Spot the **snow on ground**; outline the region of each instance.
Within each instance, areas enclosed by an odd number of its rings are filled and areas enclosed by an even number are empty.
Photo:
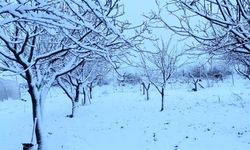
[[[116,87],[112,86],[98,87],[94,89],[94,97],[91,104],[78,108],[75,118],[69,118],[65,117],[71,110],[70,102],[64,94],[58,89],[53,88],[48,96],[46,104],[44,120],[46,128],[46,138],[48,150],[154,150],[250,150],[250,121],[249,117],[250,113],[250,86],[249,81],[237,80],[235,87],[229,82],[219,83],[210,88],[202,89],[197,92],[190,91],[190,87],[186,85],[172,85],[167,88],[166,106],[164,112],[160,112],[160,98],[157,92],[151,88],[150,98],[149,102],[141,95],[139,86],[131,87]],[[1,149],[15,150],[22,149],[21,143],[30,142],[32,126],[31,121],[31,105],[29,99],[28,102],[12,100],[0,102],[0,145]],[[27,93],[23,93],[23,98],[28,99]]]

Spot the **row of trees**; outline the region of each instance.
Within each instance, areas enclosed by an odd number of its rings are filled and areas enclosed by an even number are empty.
[[[185,52],[185,53],[169,48],[169,42],[164,45],[164,42],[155,46],[158,51],[155,53],[142,52],[141,56],[142,59],[140,67],[142,67],[146,75],[149,82],[156,87],[162,98],[161,112],[164,108],[164,93],[167,80],[173,75],[179,65],[181,65],[178,61],[181,56],[190,50],[195,50],[195,54],[199,55],[203,54],[208,55],[210,60],[214,57],[228,61],[228,67],[234,66],[237,73],[249,79],[250,61],[249,57],[250,51],[250,34],[249,29],[250,21],[250,1],[246,0],[238,0],[234,1],[224,0],[173,0],[167,1],[162,5],[161,1],[156,0],[158,10],[150,12],[146,17],[149,23],[149,28],[160,28],[170,30],[179,36],[184,38],[182,40],[192,39]],[[192,70],[190,70],[189,77],[193,80],[194,86],[194,91],[197,91],[198,85],[202,87],[202,85],[199,85],[200,78],[194,76]],[[221,80],[222,76],[221,72],[218,72],[212,75],[213,77]],[[152,75],[158,71],[157,75]],[[146,89],[145,82],[144,84],[144,89]],[[170,22],[169,19],[175,20]]]
[[[249,12],[250,2],[247,0],[236,0],[234,1],[224,0],[171,0],[168,1],[162,6],[159,1],[156,1],[158,6],[158,11],[152,12],[147,17],[155,27],[161,28],[168,29],[181,36],[186,39],[192,39],[194,44],[189,44],[189,49],[195,49],[201,50],[200,52],[210,55],[210,59],[215,56],[224,59],[226,59],[236,66],[237,72],[246,77],[249,78],[249,60],[250,48],[249,41],[250,37],[249,28],[250,10]],[[167,20],[170,18],[174,20],[174,24]]]
[[[80,95],[83,94],[82,102],[80,105],[85,105],[87,101],[87,97],[89,98],[89,102],[91,98],[92,100],[92,93],[94,86],[96,86],[101,79],[112,69],[111,65],[109,65],[109,63],[102,59],[98,60],[99,59],[94,59],[96,60],[89,61],[84,64],[77,67],[77,68],[70,72],[64,75],[57,78],[57,82],[56,82],[63,90],[71,101],[72,105],[71,114],[67,116],[71,118],[74,117],[75,112],[75,108],[79,105],[80,100]],[[87,91],[89,92],[88,96],[87,96]]]
[[[24,78],[28,86],[28,91],[32,100],[33,122],[37,121],[35,132],[39,150],[44,149],[42,117],[44,102],[51,86],[56,83],[60,86],[72,102],[72,113],[68,116],[73,117],[76,105],[79,100],[81,90],[89,86],[90,91],[95,82],[112,68],[117,69],[119,66],[123,57],[126,58],[131,48],[135,48],[139,54],[140,62],[135,65],[140,68],[146,79],[143,80],[143,87],[147,94],[151,84],[155,87],[161,96],[161,111],[164,111],[164,104],[166,84],[176,70],[181,65],[180,59],[186,52],[181,51],[171,47],[171,37],[168,42],[162,40],[160,41],[154,40],[154,51],[144,51],[138,46],[143,39],[150,39],[140,35],[145,31],[150,31],[152,27],[168,29],[172,30],[173,32],[186,38],[192,38],[196,41],[196,45],[189,45],[189,49],[199,49],[211,56],[220,56],[234,62],[238,65],[237,70],[239,73],[249,78],[249,57],[250,51],[249,38],[250,40],[249,27],[250,21],[249,1],[239,0],[232,2],[228,0],[175,0],[167,1],[163,11],[161,4],[157,0],[158,11],[152,12],[146,17],[148,26],[136,30],[135,34],[131,37],[124,36],[123,32],[127,29],[131,29],[128,23],[120,20],[119,17],[124,14],[122,5],[120,5],[119,0],[44,0],[6,0],[0,2],[0,71],[9,71],[19,75]],[[175,17],[178,23],[173,25],[167,19],[169,14]]]
[[[0,42],[1,46],[0,55],[0,71],[9,71],[19,75],[25,79],[32,102],[33,120],[36,124],[35,133],[39,150],[45,149],[42,120],[44,103],[51,86],[56,82],[60,85],[72,102],[72,118],[74,114],[75,102],[79,101],[80,86],[85,83],[85,80],[91,80],[89,86],[92,86],[94,80],[106,72],[104,64],[108,63],[114,68],[118,66],[117,58],[121,57],[127,53],[128,48],[140,43],[140,36],[136,34],[132,37],[126,38],[122,33],[128,27],[128,23],[120,21],[119,17],[123,15],[123,6],[119,4],[118,0],[85,0],[81,1],[77,0],[14,0],[10,1],[6,0],[0,2]],[[95,74],[98,67],[100,74]]]
[[[250,1],[242,0],[237,0],[233,2],[228,0],[176,0],[166,1],[162,6],[162,2],[156,0],[156,3],[158,10],[150,12],[149,15],[145,15],[148,22],[148,29],[159,28],[170,30],[185,40],[192,39],[187,49],[183,52],[170,47],[171,37],[168,43],[162,40],[161,43],[154,44],[156,50],[155,52],[151,51],[150,52],[141,50],[139,51],[141,58],[140,64],[135,66],[141,68],[146,77],[146,78],[142,84],[143,88],[147,93],[150,84],[156,87],[161,96],[161,112],[164,108],[164,93],[167,81],[175,72],[179,65],[183,65],[177,60],[191,50],[195,50],[195,55],[201,55],[203,54],[208,55],[209,60],[214,58],[226,60],[229,68],[234,66],[236,72],[248,79],[249,79],[250,61],[249,62],[250,47],[249,43],[250,39],[249,25],[250,15],[249,6],[250,8]],[[200,77],[195,77],[194,73],[191,69],[189,72],[189,78],[193,79],[194,87],[194,91],[197,91],[198,85],[202,87],[202,85],[199,85]],[[222,80],[224,72],[218,72],[205,73],[206,77],[210,76],[217,79]],[[175,21],[169,21],[169,19],[173,20]]]

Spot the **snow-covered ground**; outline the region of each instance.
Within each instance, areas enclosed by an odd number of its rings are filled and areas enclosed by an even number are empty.
[[[69,99],[58,89],[53,88],[47,98],[45,106],[44,123],[46,130],[46,139],[48,150],[58,150],[62,149],[69,150],[250,150],[250,144],[250,85],[249,81],[243,80],[237,80],[234,86],[229,82],[219,83],[210,88],[202,89],[197,92],[190,91],[190,87],[186,85],[173,85],[168,87],[166,91],[166,106],[164,111],[160,113],[160,98],[157,92],[151,88],[150,96],[150,100],[146,101],[144,96],[140,92],[140,86],[130,87],[116,87],[110,86],[96,87],[94,90],[94,97],[91,104],[78,108],[76,114],[75,118],[67,118],[66,115],[70,113],[71,107]],[[13,150],[23,149],[21,143],[25,143],[30,142],[32,129],[32,123],[31,104],[29,100],[26,102],[18,100],[9,100],[0,102],[0,149]],[[24,92],[22,96],[24,99],[28,99],[28,95]]]

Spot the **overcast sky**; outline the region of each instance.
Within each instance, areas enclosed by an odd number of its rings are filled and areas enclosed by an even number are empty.
[[[150,11],[155,9],[156,8],[155,1],[153,0],[121,0],[121,3],[124,3],[125,7],[125,17],[133,23],[139,23],[143,21],[143,19],[142,14],[145,13],[150,12]]]
[[[143,17],[143,14],[147,14],[151,11],[157,11],[157,6],[155,2],[155,0],[121,0],[121,3],[123,3],[125,8],[125,13],[124,18],[126,18],[130,22],[135,25],[137,25],[143,22],[147,18]],[[168,42],[168,39],[173,35],[174,35],[171,45],[175,46],[178,45],[178,47],[182,47],[184,46],[183,42],[182,44],[176,42],[181,39],[181,37],[177,37],[174,33],[169,30],[165,29],[155,29],[153,33],[159,38],[161,38],[166,42]],[[147,50],[149,50],[153,48],[151,42],[145,42],[145,45],[144,45]],[[172,23],[175,22],[174,19],[170,19],[171,24]],[[168,19],[172,17],[167,16]],[[164,3],[164,1],[161,2]],[[168,14],[163,14],[166,15]]]
[[[121,0],[121,3],[123,3],[125,8],[125,13],[124,18],[125,18],[135,25],[141,23],[146,19],[141,15],[149,13],[152,10],[157,10],[157,5],[155,4],[155,0]],[[161,29],[163,30],[158,30],[153,33],[159,37],[157,38],[161,38],[166,42],[168,42],[168,39],[172,36],[170,35],[174,35],[172,42],[171,41],[172,48],[175,48],[179,50],[183,50],[185,47],[185,43],[189,43],[190,44],[194,41],[191,39],[187,40],[183,42],[178,42],[177,44],[177,41],[183,39],[183,37],[178,36],[172,32],[166,29]],[[169,23],[173,25],[176,23],[177,25],[178,23],[176,19],[175,21],[176,18],[168,16],[166,15],[168,14],[163,14],[165,15],[165,19],[169,19],[166,21],[170,21]],[[152,42],[146,42],[144,45],[145,49],[150,50],[153,48],[155,48],[150,43]],[[196,59],[198,58],[195,58],[196,61],[201,61]],[[160,1],[163,3],[164,3],[164,1]],[[185,60],[187,59],[186,57]]]

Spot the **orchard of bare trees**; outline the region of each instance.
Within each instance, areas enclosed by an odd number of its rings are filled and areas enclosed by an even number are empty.
[[[65,94],[66,99],[70,99],[71,111],[67,116],[73,118],[78,107],[91,102],[93,90],[112,71],[118,76],[119,84],[129,83],[134,86],[138,84],[142,86],[143,95],[150,101],[150,90],[154,87],[160,96],[160,111],[167,109],[167,97],[168,91],[167,86],[173,78],[179,80],[181,68],[186,65],[190,55],[195,56],[207,55],[206,63],[215,59],[225,61],[228,66],[227,69],[215,70],[212,65],[212,70],[201,72],[203,65],[189,70],[181,76],[188,78],[187,82],[191,84],[193,92],[206,87],[201,81],[206,80],[223,81],[224,76],[232,74],[228,68],[232,68],[240,75],[250,80],[250,0],[169,0],[163,1],[155,0],[156,10],[143,14],[144,22],[138,25],[133,25],[128,21],[124,21],[124,4],[119,0],[1,0],[0,5],[0,72],[9,72],[23,79],[32,104],[32,119],[34,127],[34,135],[39,150],[46,150],[46,144],[44,138],[43,121],[45,102],[49,92],[53,86],[59,87]],[[153,34],[157,28],[168,32],[168,38]],[[136,69],[136,75],[128,74],[129,70],[118,70],[125,65]],[[180,41],[184,42],[189,40],[193,42],[185,43],[182,49],[178,49],[176,45]],[[149,40],[153,47],[149,50],[144,48]],[[179,38],[178,42],[174,41],[173,36]],[[194,65],[196,60],[193,60]]]
[[[65,91],[72,102],[72,112],[71,116],[73,116],[75,102],[79,101],[79,87],[86,80],[90,80],[91,85],[94,79],[83,79],[83,75],[79,78],[79,71],[82,75],[81,69],[85,69],[85,65],[89,65],[89,61],[97,61],[100,59],[109,63],[115,67],[116,63],[115,61],[117,56],[122,57],[126,52],[128,48],[137,43],[137,37],[127,38],[121,34],[126,28],[128,24],[119,21],[119,17],[124,13],[122,7],[118,2],[118,0],[114,1],[109,0],[103,1],[96,1],[88,0],[84,1],[72,0],[64,0],[46,1],[42,0],[18,1],[0,1],[0,37],[1,41],[0,62],[0,67],[2,71],[9,71],[19,75],[26,80],[28,87],[28,91],[32,100],[33,120],[37,120],[35,132],[39,150],[44,149],[42,125],[42,120],[44,103],[48,92],[53,83],[57,80],[59,84]],[[99,69],[107,66],[98,64]],[[70,86],[72,91],[67,90]],[[91,73],[91,78],[95,77]]]

